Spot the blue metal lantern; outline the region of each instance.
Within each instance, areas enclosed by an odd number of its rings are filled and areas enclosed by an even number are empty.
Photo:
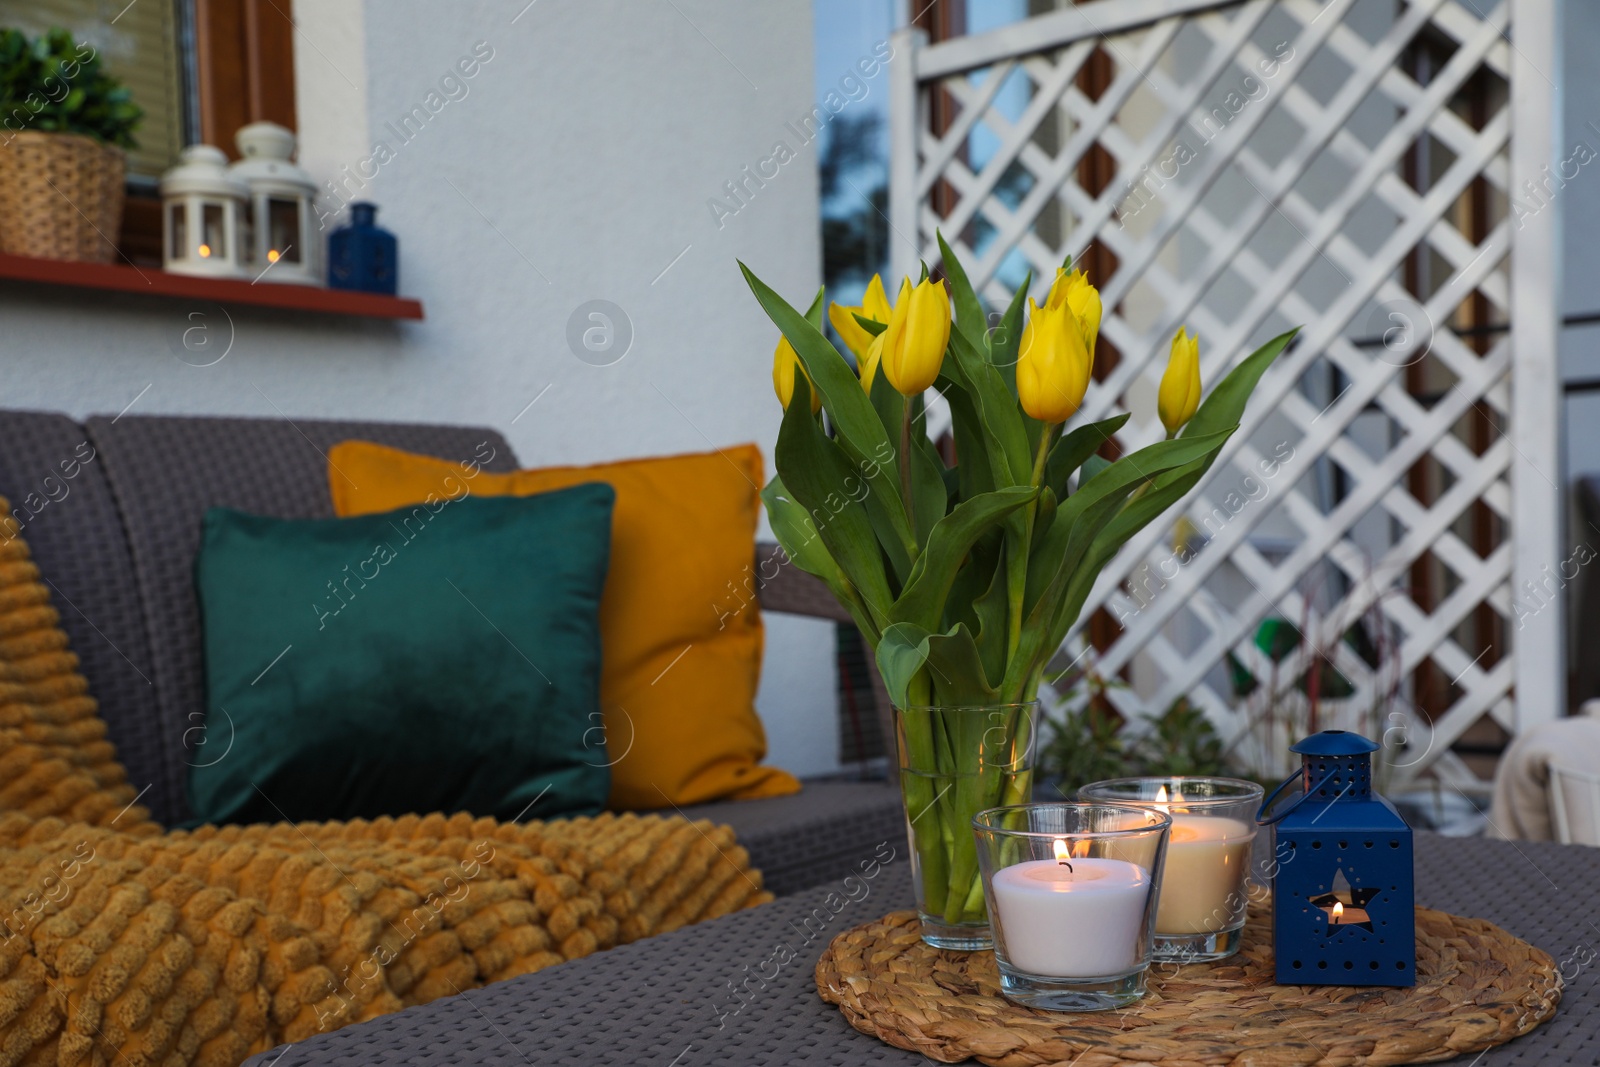
[[[394,295],[397,291],[398,275],[398,244],[395,236],[375,223],[376,206],[366,202],[351,203],[351,223],[331,233],[328,239],[328,283],[332,288]]]
[[[1415,982],[1414,886],[1411,830],[1388,801],[1372,792],[1371,754],[1380,746],[1357,734],[1331,729],[1306,738],[1290,748],[1302,756],[1302,769],[1284,781],[1263,803],[1257,822],[1276,827],[1273,878],[1274,943],[1276,982],[1288,985],[1414,986]],[[1302,790],[1276,813],[1269,812],[1278,796],[1297,780]]]

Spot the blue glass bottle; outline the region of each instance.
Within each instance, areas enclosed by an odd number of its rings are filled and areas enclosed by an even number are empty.
[[[398,242],[394,235],[375,225],[376,206],[368,202],[351,203],[351,223],[330,233],[328,240],[328,283],[331,288],[393,295],[397,292],[398,274]]]

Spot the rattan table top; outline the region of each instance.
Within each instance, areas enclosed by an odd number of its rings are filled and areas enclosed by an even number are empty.
[[[836,1008],[818,998],[812,973],[827,942],[844,930],[911,904],[903,839],[888,842],[896,858],[873,878],[821,887],[762,907],[328,1034],[253,1058],[253,1065],[537,1065],[619,1064],[694,1067],[768,1064],[923,1065],[930,1061],[854,1031]],[[1430,907],[1489,920],[1551,954],[1562,971],[1566,989],[1556,1018],[1524,1037],[1480,1055],[1448,1061],[1461,1067],[1600,1067],[1600,890],[1600,848],[1453,839],[1417,835],[1417,902]]]

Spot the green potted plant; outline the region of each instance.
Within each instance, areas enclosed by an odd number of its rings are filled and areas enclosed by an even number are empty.
[[[117,254],[114,243],[121,224],[126,166],[125,149],[137,146],[133,134],[144,114],[119,81],[103,71],[98,55],[90,45],[75,43],[67,30],[56,28],[32,40],[15,28],[0,29],[0,252],[45,258],[108,262]]]

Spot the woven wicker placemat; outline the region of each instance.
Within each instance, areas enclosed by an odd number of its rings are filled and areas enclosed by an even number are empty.
[[[1253,905],[1239,955],[1216,964],[1153,965],[1147,995],[1127,1010],[1099,1013],[1055,1013],[1023,1008],[1002,999],[992,952],[944,953],[922,944],[915,912],[896,912],[838,935],[815,967],[816,984],[823,1000],[838,1005],[854,1029],[948,1064],[973,1058],[1000,1067],[1163,1065],[1170,1067],[1370,1067],[1438,1061],[1500,1045],[1535,1028],[1554,1015],[1562,984],[1552,957],[1488,922],[1417,907],[1417,983],[1415,988],[1284,986],[1274,984],[1268,913]]]

